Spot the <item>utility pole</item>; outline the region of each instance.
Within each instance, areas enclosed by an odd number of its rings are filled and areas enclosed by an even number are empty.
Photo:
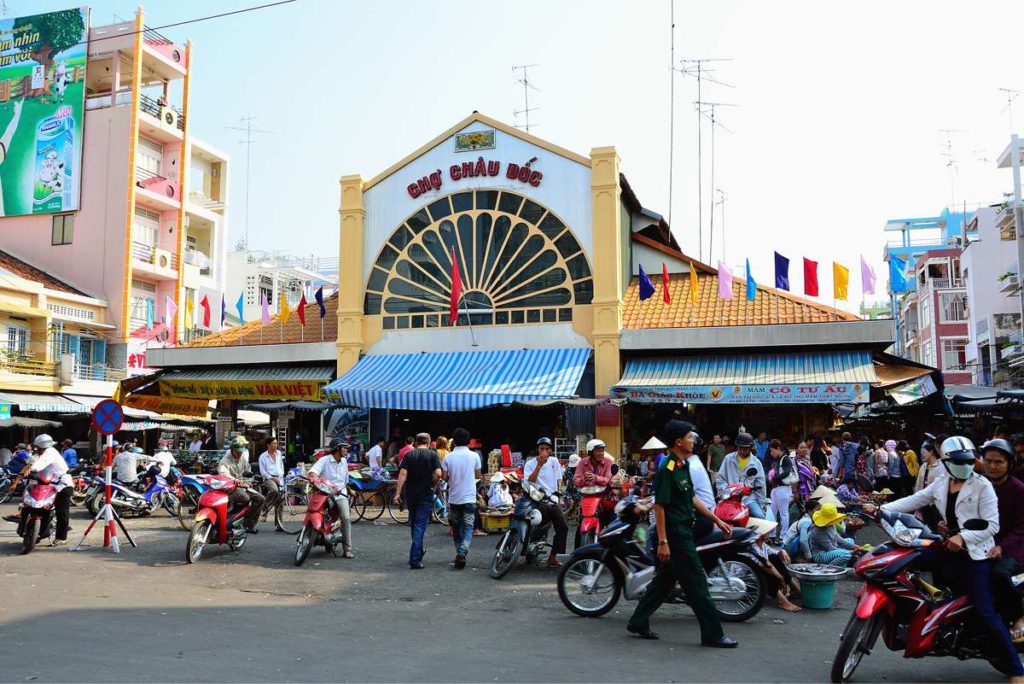
[[[732,61],[732,58],[692,58],[679,60],[682,66],[679,70],[684,76],[690,76],[695,78],[697,82],[697,102],[702,101],[702,83],[706,80],[712,83],[726,87],[733,88],[730,84],[717,80],[713,75],[716,70],[707,68],[705,64],[715,62]],[[703,204],[702,185],[702,126],[700,113],[698,109],[698,125],[697,129],[698,135],[698,249],[698,259],[703,261],[703,243],[702,239],[703,229],[702,208]]]
[[[528,64],[524,65],[513,66],[513,71],[521,70],[522,76],[516,81],[523,85],[524,106],[523,109],[514,111],[514,117],[518,117],[522,113],[525,117],[525,125],[521,127],[526,133],[530,133],[530,126],[529,115],[531,111],[537,111],[537,107],[531,108],[529,105],[529,90],[540,91],[529,81],[527,69],[539,66],[538,64]]]
[[[939,132],[945,135],[946,140],[945,145],[945,151],[940,153],[947,161],[946,166],[949,171],[951,196],[950,210],[955,212],[956,203],[955,180],[959,170],[959,162],[954,153],[952,144],[953,136],[965,133],[968,131],[956,129],[940,129]]]
[[[1011,136],[1014,132],[1012,107],[1013,103],[1024,91],[1017,90],[1006,88],[999,88],[997,89],[1005,94],[1007,100],[1007,104],[1003,111],[1008,111],[1009,115],[1009,125]]]
[[[711,187],[715,188],[715,133],[716,127],[731,133],[731,131],[719,122],[716,113],[717,107],[739,107],[735,104],[712,102],[703,102],[698,100],[694,103],[700,116],[708,117],[711,123]],[[709,215],[710,223],[709,244],[708,263],[712,262],[714,227],[714,212],[715,204],[714,191],[712,193]],[[702,108],[707,107],[707,111]]]
[[[676,71],[674,41],[675,33],[674,10],[674,4],[675,0],[669,0],[670,4],[670,132],[669,155],[669,180],[668,203],[668,223],[671,228],[672,222],[673,182],[674,160],[674,112],[675,100],[674,93],[675,71]]]
[[[272,134],[272,132],[260,129],[253,125],[256,118],[250,115],[239,119],[239,126],[226,126],[226,129],[245,132],[246,138],[238,143],[246,146],[246,171],[245,194],[245,229],[243,243],[246,250],[250,248],[249,234],[250,220],[250,213],[249,206],[251,179],[251,149],[254,142],[253,134]]]
[[[727,198],[726,193],[720,188],[716,188],[715,191],[718,196],[718,200],[715,204],[720,207],[721,215],[722,250],[722,255],[723,261],[727,259],[726,227],[725,218],[725,206]]]

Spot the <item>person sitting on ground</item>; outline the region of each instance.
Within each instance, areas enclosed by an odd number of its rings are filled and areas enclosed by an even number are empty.
[[[330,497],[330,505],[337,509],[342,523],[341,539],[344,558],[349,559],[355,558],[352,549],[352,529],[348,496],[347,492],[348,474],[348,463],[347,458],[348,444],[339,438],[333,438],[329,446],[330,454],[319,459],[311,468],[309,472],[309,479],[314,482],[319,481],[325,481],[337,487],[337,493]],[[330,539],[331,544],[337,543],[337,539]]]
[[[490,508],[504,508],[511,507],[513,503],[512,495],[509,490],[505,475],[504,473],[499,471],[493,475],[490,479],[491,484],[488,490],[488,498],[487,503]]]
[[[805,507],[805,514],[791,525],[782,539],[782,547],[791,558],[802,558],[809,562],[812,556],[809,546],[809,534],[813,524],[811,516],[820,506],[819,500],[807,500]]]
[[[1013,624],[1011,635],[1016,643],[1024,640],[1024,612],[1021,607],[1021,601],[1011,578],[1024,571],[1024,484],[1011,475],[1014,459],[1012,447],[1006,440],[993,439],[982,446],[987,476],[997,496],[999,530],[994,539],[996,546],[989,552],[988,557],[996,560],[992,570],[994,597],[1002,615]]]
[[[750,486],[751,494],[744,497],[743,502],[748,506],[751,517],[771,519],[771,512],[767,505],[766,476],[760,459],[751,457],[755,439],[748,433],[740,432],[735,439],[736,451],[727,455],[723,462],[716,479],[719,494],[729,485],[735,483]],[[752,476],[746,473],[753,468],[755,472]]]
[[[846,505],[857,504],[862,501],[861,495],[855,476],[848,476],[839,487],[836,492],[837,497]]]
[[[808,544],[813,562],[838,567],[846,567],[850,565],[856,553],[860,553],[862,548],[839,534],[836,524],[842,521],[845,516],[831,503],[824,503],[812,516],[813,525],[809,533]]]
[[[794,579],[789,572],[787,566],[791,562],[787,551],[774,549],[767,542],[768,537],[777,527],[777,523],[755,518],[750,518],[747,527],[754,530],[757,535],[753,548],[754,553],[761,565],[765,582],[766,595],[773,597],[780,608],[789,612],[798,612],[802,609],[787,598],[794,589],[799,593]]]

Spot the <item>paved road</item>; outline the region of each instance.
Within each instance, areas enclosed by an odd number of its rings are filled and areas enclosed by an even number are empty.
[[[685,607],[664,607],[654,619],[663,640],[651,643],[626,636],[625,623],[634,604],[625,602],[603,619],[589,620],[574,617],[560,605],[551,571],[520,567],[498,583],[488,578],[485,570],[496,537],[475,538],[468,569],[453,571],[451,542],[438,525],[430,527],[425,571],[407,570],[408,530],[404,526],[360,523],[355,526],[356,560],[326,557],[316,549],[302,569],[292,566],[293,539],[265,528],[237,556],[216,547],[196,565],[184,564],[185,533],[162,512],[153,518],[127,521],[141,546],[116,555],[95,546],[81,552],[44,548],[26,557],[18,556],[13,525],[0,521],[0,572],[6,589],[0,611],[0,681],[177,681],[230,682],[253,681],[536,681],[581,682],[631,681],[825,681],[857,584],[843,581],[833,610],[789,614],[768,606],[750,622],[726,627],[742,644],[735,652],[699,648],[696,621]],[[1001,681],[1000,676],[985,663],[937,659],[908,661],[882,647],[860,665],[857,681]],[[76,509],[72,537],[85,528],[86,512]],[[14,511],[0,505],[0,516]]]

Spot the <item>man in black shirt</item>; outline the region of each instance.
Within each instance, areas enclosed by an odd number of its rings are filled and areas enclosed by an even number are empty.
[[[430,520],[433,504],[433,490],[442,473],[441,464],[437,452],[429,447],[431,439],[428,433],[418,433],[415,439],[415,448],[405,455],[400,466],[394,498],[394,504],[400,504],[404,488],[407,510],[409,511],[412,540],[409,557],[409,569],[423,569],[422,559],[424,554],[423,539]]]

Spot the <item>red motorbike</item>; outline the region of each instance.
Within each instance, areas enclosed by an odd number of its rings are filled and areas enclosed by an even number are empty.
[[[749,508],[742,500],[751,493],[750,487],[744,484],[733,483],[724,488],[721,499],[715,506],[715,515],[729,524],[740,527],[746,527],[750,518]]]
[[[338,508],[330,504],[333,497],[344,492],[333,483],[314,477],[306,479],[313,485],[308,500],[307,508],[297,540],[295,559],[295,566],[301,566],[308,556],[314,544],[324,546],[327,552],[337,555],[336,549],[342,522]]]
[[[609,494],[608,486],[588,485],[579,488],[581,518],[578,530],[577,548],[595,543],[603,528],[601,521],[601,514],[610,515],[614,511],[617,500],[614,496]]]
[[[57,489],[52,483],[51,479],[42,473],[32,473],[30,483],[25,487],[22,500],[22,508],[30,511],[23,527],[19,524],[19,532],[22,536],[23,544],[22,555],[27,554],[31,552],[39,541],[48,537],[53,534],[53,511],[57,495]]]
[[[189,536],[186,549],[186,561],[191,564],[199,560],[207,543],[226,544],[236,553],[244,544],[248,536],[243,526],[244,518],[251,508],[248,504],[233,512],[229,512],[229,495],[244,484],[231,478],[217,475],[209,478],[210,489],[202,494],[199,499],[194,523]]]
[[[962,660],[977,658],[986,660],[1004,675],[1008,672],[987,631],[975,617],[968,596],[956,596],[922,578],[916,563],[925,547],[944,542],[944,538],[934,533],[916,517],[908,514],[878,511],[878,524],[891,539],[857,561],[854,572],[865,581],[857,593],[857,604],[843,633],[831,670],[831,680],[836,683],[849,681],[863,657],[871,652],[880,634],[889,650],[904,650],[904,657],[953,656]],[[983,530],[989,525],[985,520],[969,520],[962,527],[968,530]]]

